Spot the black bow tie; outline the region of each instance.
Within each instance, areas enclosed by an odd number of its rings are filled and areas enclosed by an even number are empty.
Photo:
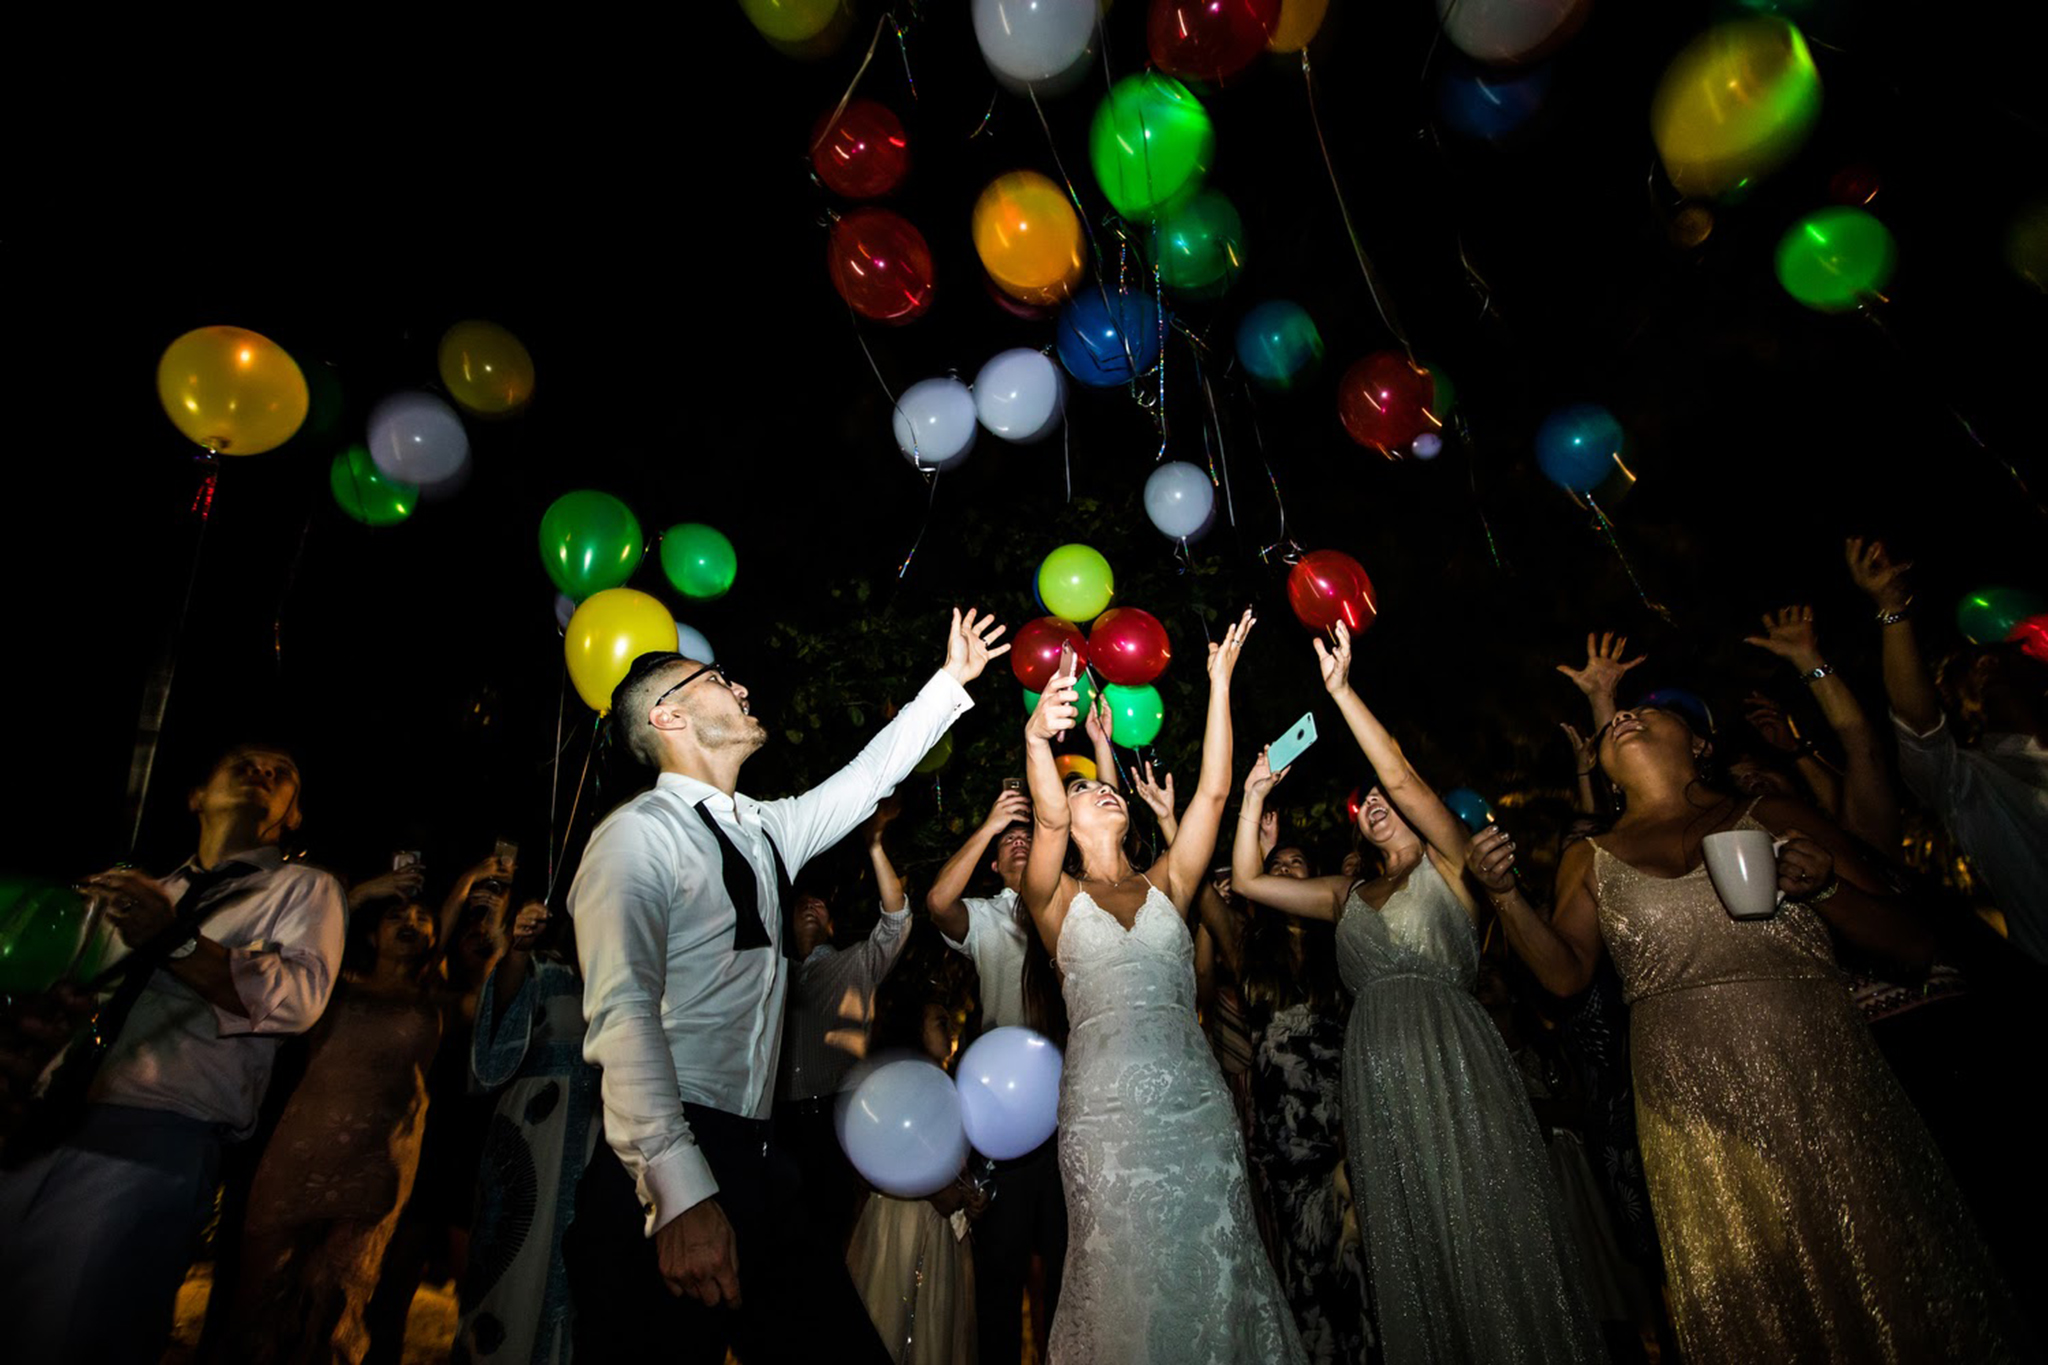
[[[736,912],[733,946],[735,952],[772,946],[762,905],[763,892],[755,869],[711,814],[708,798],[692,807],[716,841],[721,851],[723,884]],[[793,887],[779,848],[771,833],[767,838],[777,879],[775,894],[778,904],[770,907],[781,921],[783,955],[793,958],[795,937],[790,919],[793,909]]]

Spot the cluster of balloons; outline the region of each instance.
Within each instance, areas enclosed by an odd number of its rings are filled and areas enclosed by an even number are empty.
[[[1161,621],[1138,607],[1108,607],[1114,596],[1114,577],[1107,560],[1091,547],[1071,543],[1054,549],[1041,564],[1035,587],[1049,615],[1026,623],[1017,632],[1010,655],[1014,674],[1022,686],[1026,712],[1036,709],[1040,693],[1056,672],[1063,652],[1070,650],[1079,671],[1076,681],[1079,706],[1088,710],[1095,691],[1093,674],[1101,676],[1101,696],[1110,710],[1113,742],[1129,748],[1153,743],[1163,725],[1164,703],[1154,683],[1171,662],[1171,641]],[[1092,628],[1084,635],[1079,623],[1092,621]]]
[[[1354,637],[1369,628],[1377,617],[1376,595],[1369,576],[1357,560],[1340,551],[1325,549],[1303,554],[1290,569],[1287,586],[1290,607],[1304,626],[1314,631],[1330,630],[1341,621]]]
[[[1065,384],[1058,369],[1044,353],[1027,348],[1017,348],[999,353],[984,364],[971,387],[952,376],[930,378],[912,385],[896,399],[891,425],[900,450],[915,467],[928,471],[944,470],[959,464],[971,450],[979,427],[1008,442],[1024,445],[1042,440],[1058,427],[1065,408]]]
[[[1316,36],[1328,10],[1329,0],[1150,0],[1146,23],[1148,50],[1154,66],[1172,77],[1220,84],[1240,74],[1265,51],[1284,54],[1300,51]],[[999,82],[1013,91],[1049,95],[1070,91],[1087,70],[1096,48],[1101,0],[974,0],[972,13],[976,37],[986,63]]]
[[[1817,211],[1799,220],[1782,238],[1776,252],[1776,274],[1787,293],[1807,307],[1826,314],[1849,311],[1879,299],[1896,266],[1896,244],[1889,230],[1877,218],[1855,206],[1834,206]]]
[[[1666,69],[1652,100],[1651,125],[1659,155],[1674,188],[1691,197],[1713,197],[1744,186],[1784,164],[1803,146],[1819,119],[1821,82],[1804,37],[1795,25],[1777,15],[1752,15],[1713,25],[1681,50]]]
[[[835,1114],[839,1141],[851,1164],[876,1188],[896,1198],[925,1198],[960,1177],[970,1148],[998,1162],[1026,1155],[1050,1138],[1056,1127],[1062,1055],[1044,1036],[1015,1026],[989,1030],[960,1057],[957,1081],[933,1062],[917,1056],[885,1061],[867,1072],[844,1096]]]

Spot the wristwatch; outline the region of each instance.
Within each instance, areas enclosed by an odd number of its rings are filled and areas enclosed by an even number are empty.
[[[1821,681],[1835,672],[1834,667],[1826,662],[1822,662],[1815,667],[1804,672],[1803,678],[1809,685]]]
[[[195,952],[198,946],[199,938],[196,932],[182,943],[169,951],[165,955],[168,960],[176,960],[188,957]]]

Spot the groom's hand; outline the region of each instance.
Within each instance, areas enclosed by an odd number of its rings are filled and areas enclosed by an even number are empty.
[[[672,1295],[689,1295],[710,1308],[725,1303],[737,1308],[742,1300],[737,1271],[737,1250],[733,1231],[716,1199],[704,1199],[659,1229],[656,1234],[659,1269]]]
[[[1010,645],[995,646],[995,642],[1006,630],[992,615],[978,617],[975,609],[969,608],[964,620],[958,608],[953,608],[949,632],[944,670],[963,686],[979,676],[990,660],[1009,651]]]

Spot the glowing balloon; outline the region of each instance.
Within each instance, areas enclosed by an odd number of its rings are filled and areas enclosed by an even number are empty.
[[[943,768],[950,759],[954,751],[954,740],[950,731],[941,736],[931,749],[913,766],[913,772],[920,775],[931,775]]]
[[[338,505],[345,514],[366,525],[377,527],[399,524],[408,519],[418,504],[419,489],[415,486],[389,479],[378,470],[365,447],[354,445],[336,456],[330,467],[330,489]]]
[[[715,662],[715,655],[711,643],[701,632],[679,621],[676,623],[677,651],[687,657],[703,663]]]
[[[1092,120],[1090,139],[1092,167],[1106,197],[1121,216],[1133,220],[1147,219],[1181,195],[1198,187],[1213,159],[1216,139],[1208,116],[1197,98],[1176,80],[1150,71],[1120,79],[1105,97]]]
[[[1154,64],[1163,72],[1186,79],[1220,83],[1240,72],[1265,52],[1280,19],[1280,0],[1151,0],[1147,23],[1148,48]]]
[[[1793,298],[1816,311],[1833,313],[1851,310],[1877,298],[1889,282],[1896,264],[1896,245],[1890,232],[1880,221],[1861,209],[1837,206],[1820,210],[1801,219],[1780,240],[1775,263],[1780,283]]]
[[[1621,425],[1608,410],[1595,404],[1581,403],[1560,408],[1544,421],[1536,435],[1535,445],[1539,466],[1546,477],[1574,494],[1590,492],[1624,466],[1625,434]]]
[[[1174,461],[1159,465],[1146,480],[1144,502],[1148,517],[1160,532],[1174,540],[1188,540],[1199,536],[1209,525],[1214,512],[1215,489],[1207,473],[1192,463]]]
[[[1498,143],[1527,125],[1544,106],[1552,83],[1552,68],[1544,65],[1524,71],[1506,71],[1466,68],[1446,65],[1438,82],[1437,110],[1450,127],[1467,136]]]
[[[1038,576],[1038,592],[1049,613],[1059,618],[1077,623],[1091,620],[1109,606],[1114,594],[1114,578],[1110,565],[1100,553],[1083,544],[1071,543],[1056,548],[1042,562]]]
[[[893,435],[905,458],[921,470],[943,470],[957,465],[971,450],[976,432],[977,410],[973,394],[966,385],[951,377],[936,377],[913,384],[899,396],[891,417]]]
[[[1489,803],[1477,792],[1465,786],[1446,791],[1441,798],[1444,804],[1469,832],[1474,834],[1495,823],[1495,815]]]
[[[645,544],[641,526],[631,509],[614,495],[596,490],[578,490],[560,496],[545,510],[539,526],[539,550],[544,569],[557,589],[579,602],[601,590],[624,585],[631,577],[644,557]]]
[[[1433,372],[1397,353],[1384,350],[1367,356],[1350,366],[1338,383],[1338,407],[1340,418],[1353,440],[1394,460],[1406,455],[1419,435],[1441,431],[1442,421],[1434,409],[1436,387]]]
[[[65,979],[80,956],[88,946],[88,908],[82,896],[69,887],[22,878],[0,878],[0,992],[12,995],[44,992]]]
[[[2027,656],[2048,665],[2048,612],[2020,621],[2008,636],[2008,640],[2020,644]]]
[[[1308,45],[1319,31],[1327,13],[1330,0],[1281,0],[1278,20],[1272,27],[1268,42],[1269,50],[1278,53],[1297,52]]]
[[[368,451],[378,470],[389,478],[418,486],[425,493],[453,486],[466,475],[470,462],[470,445],[460,418],[448,404],[430,393],[411,391],[392,394],[371,410],[367,423]]]
[[[1056,347],[1061,363],[1077,380],[1093,388],[1116,387],[1152,370],[1160,358],[1162,316],[1156,303],[1146,294],[1110,292],[1105,300],[1104,288],[1093,286],[1079,290],[1061,311]]]
[[[834,223],[828,235],[827,266],[835,288],[858,315],[899,326],[918,318],[930,307],[934,290],[932,257],[926,241],[916,227],[891,210],[865,206],[845,214]]]
[[[601,715],[609,712],[612,692],[625,676],[633,660],[643,653],[670,651],[677,641],[674,618],[658,598],[621,586],[597,592],[578,607],[565,634],[564,649],[570,679],[584,702]]]
[[[1091,758],[1077,754],[1060,754],[1055,756],[1056,771],[1062,783],[1074,778],[1093,781],[1098,779],[1098,768]],[[1036,702],[1032,701],[1026,710],[1035,710]],[[1027,693],[1027,697],[1035,697],[1036,694]]]
[[[157,372],[158,395],[166,413],[181,433],[206,449],[228,455],[249,455],[271,450],[289,440],[305,420],[309,405],[308,385],[298,365],[284,349],[259,333],[236,327],[214,326],[189,331],[171,342],[160,359]]]
[[[991,1029],[975,1041],[961,1057],[957,1067],[957,1085],[964,1131],[974,1150],[994,1160],[1009,1160],[1029,1154],[1049,1140],[1057,1126],[1058,1095],[1062,1069],[1062,1054],[1045,1037],[1027,1028],[1011,1026]]]
[[[1078,667],[1086,669],[1089,657],[1086,637],[1076,625],[1056,617],[1048,616],[1027,622],[1017,632],[1010,655],[1014,674],[1027,690],[1042,690],[1056,671],[1063,647],[1071,647]]]
[[[1167,209],[1161,217],[1156,241],[1160,281],[1165,286],[1198,298],[1213,298],[1225,293],[1244,272],[1246,262],[1244,226],[1237,210],[1224,195],[1213,189],[1204,189]]]
[[[1034,305],[1057,304],[1070,296],[1084,271],[1082,224],[1065,191],[1048,177],[1029,170],[1000,175],[984,189],[973,208],[971,220],[973,242],[985,270],[998,287],[1013,298]]]
[[[1376,598],[1372,584],[1363,567],[1349,555],[1333,550],[1320,550],[1304,555],[1290,570],[1287,586],[1290,605],[1299,620],[1311,630],[1328,630],[1341,620],[1354,637],[1370,627],[1377,617]]]
[[[1774,16],[1757,16],[1716,24],[1697,37],[1671,60],[1652,100],[1651,125],[1656,146],[1673,186],[1686,195],[1711,197],[1745,184],[1777,168],[1799,150],[1817,123],[1821,101],[1821,82],[1803,36],[1793,24]]]
[[[475,414],[490,416],[509,414],[523,408],[532,398],[535,385],[535,367],[530,353],[514,334],[493,322],[473,320],[456,323],[443,337],[437,354],[442,383],[457,405]]]
[[[972,395],[977,417],[981,425],[1000,438],[1016,443],[1030,443],[1044,438],[1058,426],[1064,411],[1065,383],[1060,368],[1044,353],[1024,347],[1000,352],[985,363],[974,380]]]
[[[1107,684],[1102,688],[1102,695],[1111,715],[1113,742],[1128,749],[1153,743],[1162,728],[1164,715],[1163,702],[1157,689],[1149,684],[1130,686]]]
[[[669,528],[661,539],[660,558],[664,573],[674,588],[686,597],[699,600],[710,600],[721,597],[731,589],[736,577],[736,553],[731,541],[715,528],[699,523],[682,523]]]
[[[831,25],[841,5],[841,0],[740,0],[740,6],[747,17],[764,36],[778,44],[801,44],[817,38]]]
[[[968,1155],[968,1143],[962,1124],[960,1102],[952,1079],[934,1063],[919,1057],[885,1062],[862,1079],[838,1112],[839,1139],[850,1162],[871,1185],[888,1195],[905,1199],[924,1198],[951,1184],[961,1173]]]
[[[1088,656],[1095,671],[1107,682],[1127,687],[1150,683],[1164,672],[1171,659],[1171,643],[1163,624],[1143,609],[1127,607],[1109,609],[1096,618],[1090,630]]]
[[[859,98],[850,101],[835,121],[829,109],[811,132],[810,157],[814,171],[829,190],[848,198],[863,199],[883,196],[897,188],[908,174],[910,159],[907,134],[898,116],[886,106],[874,100]]]
[[[1958,603],[1956,617],[1958,631],[1973,644],[2001,643],[2011,639],[2027,620],[2048,611],[2048,603],[2038,594],[2017,588],[1993,586],[1980,588],[1965,595]]]
[[[1098,17],[1097,0],[973,0],[972,19],[977,42],[992,73],[1013,89],[1057,80],[1075,70],[1091,55]]]
[[[1488,63],[1520,63],[1545,54],[1566,42],[1583,22],[1590,7],[1590,0],[1436,0],[1437,12],[1446,37],[1467,56]]]

